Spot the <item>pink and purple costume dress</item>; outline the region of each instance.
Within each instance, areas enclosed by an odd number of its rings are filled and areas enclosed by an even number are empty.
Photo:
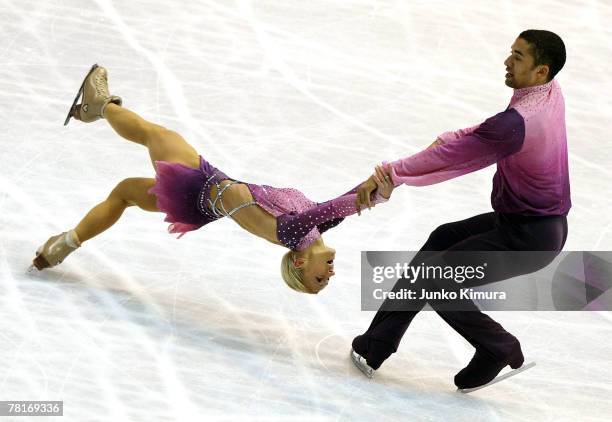
[[[167,214],[165,221],[172,223],[169,227],[169,233],[181,233],[180,237],[189,231],[195,230],[224,216],[230,216],[244,206],[258,205],[277,219],[277,238],[283,245],[292,250],[302,250],[306,248],[326,231],[340,223],[344,218],[357,212],[355,205],[357,187],[333,200],[317,203],[309,199],[299,190],[291,188],[277,188],[269,186],[244,183],[249,189],[254,201],[243,205],[231,211],[225,211],[220,198],[224,189],[218,184],[224,180],[234,180],[200,157],[200,169],[195,169],[176,163],[157,161],[156,185],[148,191],[157,196],[157,207]],[[210,200],[211,188],[218,186],[216,199]],[[374,198],[374,204],[385,201],[377,194]]]

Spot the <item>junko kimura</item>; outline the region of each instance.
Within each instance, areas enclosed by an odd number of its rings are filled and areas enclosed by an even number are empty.
[[[394,291],[385,291],[381,288],[373,289],[373,297],[377,300],[410,300],[414,299],[419,300],[454,300],[459,299],[482,300],[506,300],[507,296],[505,291],[478,291],[471,288],[463,288],[456,291],[442,289],[436,291],[423,288],[417,289],[411,289],[405,288]]]

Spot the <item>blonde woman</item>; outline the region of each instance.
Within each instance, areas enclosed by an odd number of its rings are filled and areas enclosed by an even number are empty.
[[[33,266],[40,270],[57,265],[85,242],[106,230],[116,223],[126,208],[134,205],[144,210],[166,213],[165,221],[170,222],[169,232],[184,234],[223,217],[230,217],[246,230],[273,243],[291,249],[283,257],[281,264],[282,277],[289,287],[300,292],[317,293],[326,287],[334,272],[335,250],[324,244],[321,234],[340,223],[344,218],[357,212],[357,187],[337,198],[323,203],[315,203],[293,188],[278,188],[241,182],[230,177],[209,163],[177,133],[145,120],[133,112],[123,107],[121,98],[109,95],[106,69],[94,65],[85,78],[66,119],[65,125],[72,118],[88,123],[104,118],[122,138],[147,147],[156,173],[156,178],[129,178],[120,182],[103,202],[95,206],[73,229],[50,238],[37,251]],[[374,179],[378,181],[379,188],[373,198],[373,203],[377,204],[389,198],[393,189],[388,168],[377,167]],[[82,95],[81,104],[76,104]]]

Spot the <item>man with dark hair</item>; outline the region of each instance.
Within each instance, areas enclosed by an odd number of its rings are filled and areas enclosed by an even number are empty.
[[[528,45],[528,52],[533,58],[533,66],[546,65],[549,69],[547,82],[551,81],[564,66],[566,59],[566,55],[565,46],[561,38],[556,34],[549,31],[541,30],[526,30],[519,35],[518,40],[524,40]]]
[[[410,264],[450,262],[455,251],[551,251],[542,255],[537,254],[527,263],[511,261],[502,256],[494,262],[495,274],[485,282],[498,281],[542,269],[561,251],[567,236],[567,215],[571,206],[569,182],[564,100],[559,84],[553,79],[565,63],[565,47],[560,37],[550,31],[528,30],[521,33],[512,45],[510,54],[504,63],[506,68],[505,84],[515,90],[506,110],[473,127],[441,134],[430,147],[412,156],[392,162],[387,168],[387,176],[374,175],[360,187],[356,207],[369,206],[370,194],[381,184],[420,186],[434,184],[481,169],[496,162],[497,168],[493,181],[491,200],[493,211],[456,222],[444,224],[435,229]],[[352,358],[356,365],[369,376],[398,348],[401,338],[416,314],[427,303],[477,350],[468,365],[455,376],[455,384],[461,389],[481,386],[494,379],[504,367],[519,368],[524,360],[519,341],[488,316],[482,313],[471,300],[463,301],[461,311],[451,310],[442,301],[412,301],[410,310],[382,306],[366,332],[353,340]],[[398,286],[407,281],[405,277],[398,281]]]

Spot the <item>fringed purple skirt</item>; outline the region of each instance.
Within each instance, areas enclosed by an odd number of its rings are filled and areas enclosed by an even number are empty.
[[[181,164],[162,161],[155,161],[157,171],[156,178],[156,185],[147,191],[156,196],[158,209],[167,214],[164,221],[172,223],[167,230],[171,233],[181,233],[178,238],[182,237],[186,232],[195,230],[221,217],[214,215],[207,206],[211,188],[216,183],[230,178],[222,172],[214,167],[200,156],[200,169],[194,169]]]

